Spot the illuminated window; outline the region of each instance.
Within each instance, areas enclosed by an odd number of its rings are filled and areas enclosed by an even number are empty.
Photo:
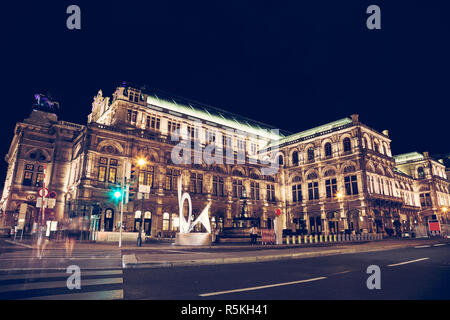
[[[177,185],[177,180],[180,174],[180,171],[178,170],[171,169],[167,169],[166,174],[165,189],[168,190],[175,190],[175,189]]]
[[[24,172],[23,185],[27,186],[31,186],[32,184],[33,172],[31,171],[26,171]]]
[[[100,166],[99,168],[98,177],[98,181],[101,182],[105,182],[106,180],[106,172],[107,168],[103,166]]]
[[[169,231],[170,223],[170,214],[166,212],[166,213],[163,214],[163,231]]]

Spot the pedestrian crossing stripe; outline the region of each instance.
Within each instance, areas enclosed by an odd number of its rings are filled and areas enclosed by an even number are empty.
[[[0,293],[11,291],[23,291],[39,289],[67,288],[67,280],[62,281],[38,282],[28,282],[20,284],[0,285]],[[123,284],[123,278],[102,278],[98,279],[81,279],[81,287],[91,286],[98,285],[119,284]]]
[[[70,294],[53,295],[45,296],[40,296],[23,299],[20,300],[118,300],[123,299],[123,289],[119,290],[109,290],[97,292],[86,292]]]
[[[81,271],[81,290],[69,290],[67,287],[67,280],[70,275],[64,272],[29,273],[13,274],[4,274],[0,275],[0,296],[9,295],[6,299],[14,299],[14,295],[17,294],[17,299],[24,300],[110,300],[123,299],[124,294],[123,289],[117,289],[117,286],[123,285],[123,271],[119,269],[101,270],[91,270]],[[94,286],[106,286],[111,284],[115,287],[109,287],[110,290],[92,291],[87,292],[83,289],[92,290]],[[1,283],[11,280],[25,281],[30,279],[37,280],[37,281],[14,283]],[[33,290],[50,290],[46,292],[36,292],[32,297],[25,293]],[[38,281],[40,280],[49,280],[53,278],[62,278],[61,280],[55,281]],[[87,276],[96,277],[106,276],[106,278],[92,278],[86,279]],[[66,289],[68,293],[64,293],[61,289]],[[52,289],[57,291],[51,294]]]
[[[58,272],[54,273],[32,273],[26,274],[0,275],[0,281],[13,280],[25,280],[29,279],[48,278],[54,278],[63,277],[68,278],[69,274],[62,272]],[[124,271],[120,270],[103,270],[89,271],[85,271],[81,270],[81,276],[108,275],[122,275]]]

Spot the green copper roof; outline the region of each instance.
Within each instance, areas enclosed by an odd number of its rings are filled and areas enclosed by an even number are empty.
[[[245,118],[220,109],[208,106],[204,106],[198,103],[189,101],[185,99],[167,97],[162,94],[147,94],[147,104],[157,106],[182,114],[200,119],[242,131],[251,134],[256,135],[270,139],[278,140],[286,135],[282,129],[279,134],[271,132],[271,130],[276,128],[256,121]]]
[[[295,140],[311,136],[331,130],[347,124],[352,123],[352,120],[349,118],[344,118],[339,120],[338,120],[322,125],[297,133],[293,134],[281,139],[278,141],[274,143],[272,143],[272,145],[276,145],[285,144]]]
[[[416,152],[410,152],[412,153],[407,153],[393,156],[395,160],[396,164],[400,164],[412,161],[415,161],[424,160],[425,158],[423,154]]]

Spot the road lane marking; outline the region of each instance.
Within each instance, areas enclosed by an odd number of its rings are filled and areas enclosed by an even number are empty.
[[[427,248],[432,246],[429,245],[424,245],[420,246],[416,246],[413,248]]]
[[[35,282],[19,284],[4,285],[0,285],[0,292],[5,293],[3,292],[16,291],[24,291],[38,289],[67,288],[67,281],[53,281],[51,282]],[[110,284],[123,284],[123,278],[104,278],[102,279],[87,279],[81,280],[81,286],[105,285]]]
[[[390,267],[402,265],[411,263],[427,260],[431,258],[419,258],[421,259],[417,259],[404,262],[393,264],[387,265]]]
[[[436,244],[432,246],[438,247],[439,246],[443,246],[447,244],[442,243],[440,244]]]
[[[296,281],[281,283],[268,285],[253,287],[237,289],[224,291],[207,293],[199,294],[199,296],[204,297],[219,295],[238,292],[250,291],[263,289],[268,288],[283,286],[309,282],[316,281],[324,279],[326,279],[326,277],[317,277],[319,278],[315,278],[309,279]]]
[[[56,273],[30,273],[26,274],[4,275],[0,275],[0,281],[11,280],[25,280],[29,279],[48,278],[55,278],[62,277],[66,278],[70,275],[61,271]],[[121,275],[123,274],[122,270],[98,270],[94,271],[81,271],[81,276],[89,276],[110,275]]]
[[[119,290],[111,290],[101,291],[89,292],[69,294],[54,295],[46,296],[38,296],[21,300],[112,300],[123,299],[123,289]]]

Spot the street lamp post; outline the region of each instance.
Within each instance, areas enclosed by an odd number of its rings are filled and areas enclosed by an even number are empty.
[[[144,193],[140,192],[141,194],[142,201],[141,206],[140,220],[139,227],[139,231],[137,241],[137,245],[139,248],[142,244],[142,239],[141,235],[142,231],[142,226],[144,210]],[[143,189],[141,187],[141,183],[140,179],[142,171],[142,167],[147,163],[145,159],[141,158],[137,161],[139,168],[138,182],[138,191],[143,191],[139,189]]]

